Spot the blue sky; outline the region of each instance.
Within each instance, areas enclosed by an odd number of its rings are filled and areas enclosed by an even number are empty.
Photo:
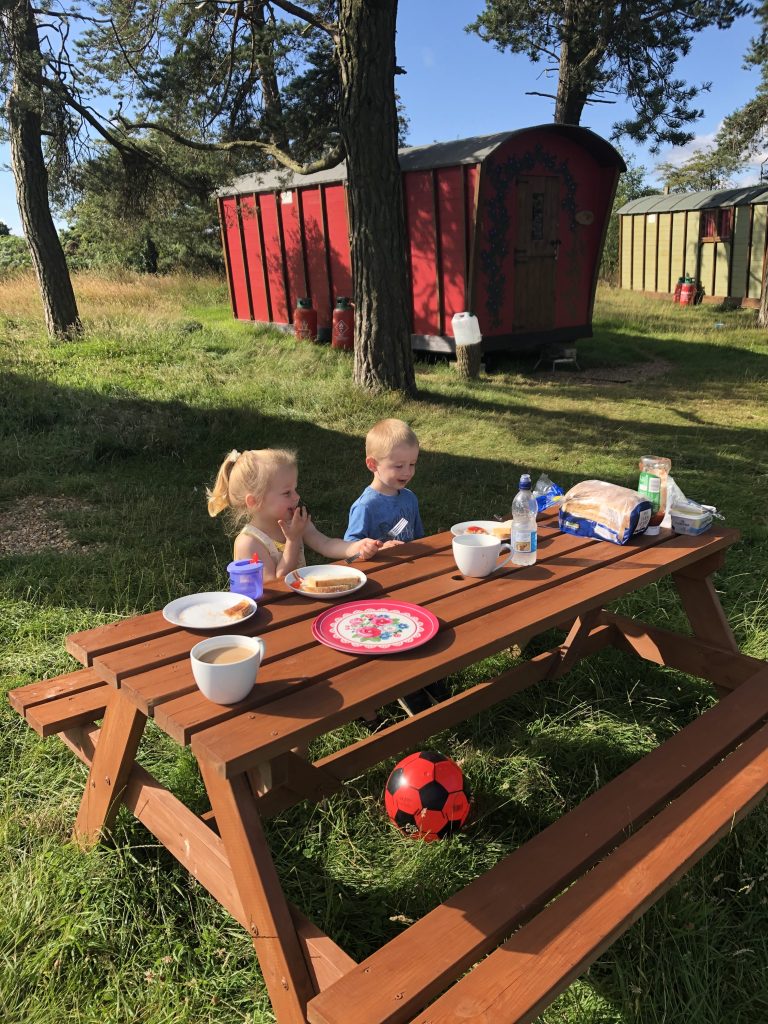
[[[410,121],[409,143],[414,145],[497,132],[552,121],[553,100],[524,95],[527,91],[554,92],[555,79],[547,79],[542,65],[532,65],[525,57],[499,53],[496,49],[463,29],[483,8],[482,0],[399,0],[397,62],[408,71],[396,81]],[[690,83],[713,82],[712,90],[699,101],[706,114],[694,127],[698,143],[710,142],[723,117],[751,98],[759,78],[757,71],[743,71],[740,65],[755,27],[750,19],[742,19],[728,32],[709,30],[695,38],[690,55],[679,63],[679,76]],[[18,235],[22,230],[15,202],[13,180],[8,169],[8,147],[0,144],[0,218]],[[581,123],[608,138],[613,122],[626,116],[625,104],[588,106]],[[681,161],[697,142],[682,150],[665,150],[656,158],[646,150],[624,142],[624,149],[650,170],[661,160]],[[757,169],[746,180],[757,181]]]

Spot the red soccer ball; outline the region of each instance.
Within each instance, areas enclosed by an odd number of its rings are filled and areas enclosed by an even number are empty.
[[[462,827],[469,813],[469,795],[461,769],[454,761],[438,752],[428,750],[410,754],[398,763],[388,778],[384,795],[386,810],[393,823],[406,836],[430,842],[448,836]]]

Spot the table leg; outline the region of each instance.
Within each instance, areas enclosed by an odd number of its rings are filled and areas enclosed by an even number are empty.
[[[717,594],[710,574],[706,573],[707,565],[701,566],[701,571],[697,573],[695,564],[687,571],[673,574],[673,578],[686,614],[696,637],[719,648],[736,653],[741,653]],[[715,683],[715,690],[719,698],[725,697],[730,690]]]
[[[684,608],[696,637],[718,647],[738,652],[739,648],[728,622],[710,576],[703,578],[696,578],[676,572],[673,577]]]
[[[263,830],[248,780],[245,773],[226,780],[202,758],[197,759],[242,903],[249,930],[277,1020],[281,1024],[306,1024],[306,1005],[315,993],[290,912]]]
[[[146,716],[134,705],[122,697],[118,691],[114,694],[106,711],[74,829],[74,837],[81,846],[86,847],[93,845],[99,841],[103,833],[111,827],[135,760],[135,756],[146,724]]]
[[[560,649],[561,658],[553,667],[549,674],[549,678],[554,679],[568,672],[584,655],[585,650],[588,645],[590,634],[595,627],[599,623],[602,612],[602,608],[594,608],[580,614],[574,621],[565,640]]]

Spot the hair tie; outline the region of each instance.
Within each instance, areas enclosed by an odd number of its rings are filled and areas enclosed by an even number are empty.
[[[228,456],[228,461],[232,463],[236,463],[241,454],[237,449],[232,449]]]

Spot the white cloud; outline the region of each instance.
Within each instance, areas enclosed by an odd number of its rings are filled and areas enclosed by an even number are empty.
[[[689,143],[679,147],[674,147],[661,153],[658,159],[658,163],[668,163],[675,167],[679,167],[683,164],[698,150],[704,149],[712,145],[720,125],[712,132],[696,136]]]

